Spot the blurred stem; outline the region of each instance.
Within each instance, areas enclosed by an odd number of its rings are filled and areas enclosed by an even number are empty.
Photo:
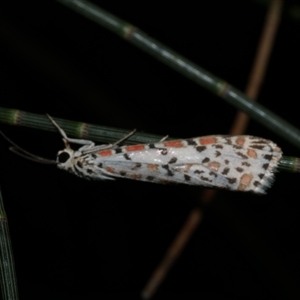
[[[278,169],[278,170],[282,171],[286,171],[291,172],[300,173],[300,158],[287,156],[283,156],[279,162]]]
[[[115,33],[126,40],[164,63],[201,86],[209,90],[214,94],[219,96],[238,109],[243,111],[264,126],[287,140],[291,143],[300,148],[300,131],[296,128],[272,112],[261,105],[250,100],[247,96],[237,89],[233,87],[225,81],[213,75],[202,68],[156,40],[150,37],[145,33],[133,25],[122,20],[93,4],[88,1],[82,0],[56,0],[59,2],[72,9],[109,30]]]
[[[271,51],[272,49],[276,34],[280,21],[283,3],[281,0],[273,0],[269,2],[269,7],[261,36],[252,69],[249,78],[245,93],[253,101],[255,101],[260,91],[260,88],[264,78]],[[249,116],[243,112],[238,112],[234,121],[231,129],[230,134],[234,135],[243,134],[247,128],[249,120]]]
[[[7,218],[2,199],[1,190],[0,191],[0,265],[1,273],[0,284],[2,299],[5,300],[18,300],[18,295],[16,277],[14,265],[13,255],[8,226]]]

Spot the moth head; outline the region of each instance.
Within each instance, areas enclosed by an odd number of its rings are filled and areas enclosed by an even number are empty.
[[[47,116],[52,123],[57,129],[61,135],[65,146],[65,149],[62,150],[58,152],[56,160],[52,160],[38,156],[27,151],[19,146],[11,140],[1,131],[0,130],[0,135],[1,135],[13,146],[9,148],[9,149],[16,154],[25,158],[29,160],[45,164],[54,164],[58,166],[59,168],[68,170],[72,169],[72,165],[74,156],[76,151],[75,151],[70,147],[69,140],[66,134],[63,129],[61,129],[55,121],[47,114]]]
[[[69,169],[71,166],[72,168],[74,155],[74,150],[68,147],[58,152],[56,162],[57,162],[57,166],[61,169]]]

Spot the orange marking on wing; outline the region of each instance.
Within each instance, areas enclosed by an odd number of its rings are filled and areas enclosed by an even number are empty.
[[[257,158],[257,154],[255,150],[251,149],[249,149],[248,148],[247,153],[248,156],[256,159]]]
[[[179,147],[177,148],[182,147],[184,146],[182,142],[183,141],[178,141],[174,140],[176,141],[168,141],[164,142],[164,146],[169,147]]]
[[[183,171],[186,172],[188,172],[193,165],[194,164],[186,164]]]
[[[126,151],[138,151],[143,150],[145,149],[145,145],[139,144],[138,145],[134,145],[128,146],[125,147]]]
[[[220,163],[218,162],[214,161],[209,163],[208,164],[208,168],[214,171],[218,171],[219,167],[220,167]]]
[[[242,191],[246,189],[250,184],[253,178],[253,175],[251,174],[243,174],[240,180],[240,184],[239,185],[238,190]]]
[[[148,164],[147,167],[148,169],[153,170],[158,170],[158,165],[156,164]]]
[[[142,178],[142,175],[140,174],[133,174],[132,173],[131,178],[134,179],[138,180]]]
[[[209,137],[205,138],[200,138],[199,140],[200,144],[204,145],[213,144],[211,143],[216,143],[216,138],[214,137]]]
[[[245,142],[245,138],[243,137],[238,137],[236,140],[236,144],[240,146],[243,146]]]
[[[98,154],[101,156],[111,156],[112,155],[112,151],[110,150],[102,150],[101,152],[100,150]]]
[[[106,171],[107,171],[111,173],[115,173],[115,168],[111,167],[106,167]]]

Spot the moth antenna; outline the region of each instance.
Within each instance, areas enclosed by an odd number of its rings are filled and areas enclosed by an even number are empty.
[[[54,160],[52,160],[40,157],[27,151],[21,147],[19,146],[11,140],[1,131],[0,130],[0,134],[14,147],[10,147],[9,150],[18,155],[29,160],[45,164],[56,164],[58,163]]]
[[[22,151],[19,149],[14,147],[10,147],[9,150],[14,153],[26,159],[36,162],[44,164],[57,164],[57,162],[53,160],[51,160],[41,157],[37,156],[26,151],[22,149]],[[24,152],[26,153],[23,153]]]
[[[62,139],[66,148],[70,148],[69,141],[68,143],[68,138],[65,132],[55,121],[49,114],[46,114],[46,115],[58,131],[62,137]]]

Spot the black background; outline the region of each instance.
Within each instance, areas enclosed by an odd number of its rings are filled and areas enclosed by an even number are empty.
[[[0,182],[9,222],[16,266],[20,299],[140,299],[140,292],[193,207],[198,205],[202,188],[185,186],[161,186],[148,183],[120,180],[113,182],[88,182],[49,166],[41,165],[22,159],[8,151],[8,142],[0,140],[1,157]],[[0,106],[7,107],[74,120],[128,129],[134,128],[163,136],[167,134],[184,138],[214,134],[227,134],[237,110],[225,102],[101,27],[54,1],[26,1],[20,2],[2,1],[0,5]],[[211,205],[204,208],[205,214],[204,220],[172,269],[154,299],[300,299],[299,278],[299,174],[277,173],[275,183],[266,196],[220,191]],[[245,88],[266,14],[266,6],[255,1],[232,1],[215,0],[198,2],[169,2],[157,1],[133,3],[114,1],[92,1],[103,8],[138,27],[217,76],[223,78],[241,90]],[[300,126],[298,109],[300,34],[297,1],[287,1],[262,89],[258,101],[296,126]],[[53,159],[63,146],[58,134],[1,124],[1,129],[13,140],[26,149],[41,156]],[[247,133],[273,140],[281,147],[285,155],[299,156],[299,150],[261,125],[251,121]]]

